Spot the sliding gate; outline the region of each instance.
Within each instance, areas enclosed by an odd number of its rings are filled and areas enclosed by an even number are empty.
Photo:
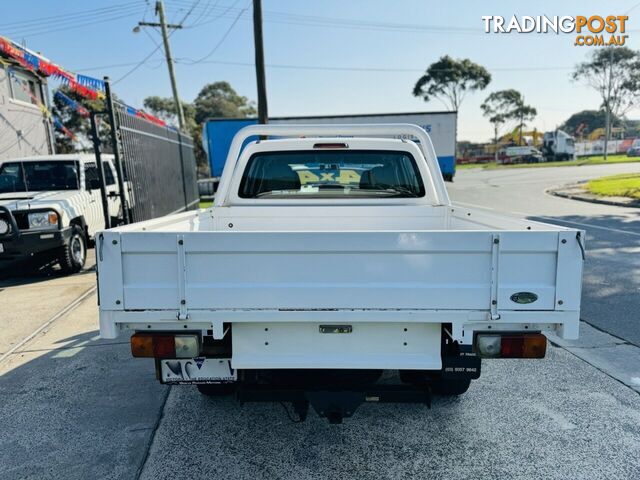
[[[197,208],[199,201],[196,164],[193,141],[189,136],[140,111],[114,100],[111,95],[109,83],[105,77],[106,110],[91,113],[92,135],[100,179],[103,208],[105,215],[107,228],[121,224],[137,222]],[[120,200],[119,205],[125,207],[116,212],[109,211],[109,203],[105,185],[105,175],[101,158],[101,142],[97,119],[98,117],[109,124],[109,149],[113,152]]]
[[[121,152],[121,158],[125,189],[129,191],[128,201],[131,214],[130,221],[137,222],[198,207],[199,199],[196,171],[196,163],[193,142],[191,138],[174,129],[159,125],[131,113],[128,107],[115,102],[114,111]]]

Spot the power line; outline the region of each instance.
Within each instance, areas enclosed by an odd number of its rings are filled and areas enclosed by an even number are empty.
[[[233,18],[233,13],[229,14],[233,10],[239,10],[234,8],[240,0],[236,0],[227,7],[218,7],[223,9],[222,13],[214,16],[208,21],[202,21],[199,23],[195,22],[193,24],[184,28],[193,28],[212,23],[222,18]],[[213,11],[215,7],[211,9]],[[208,14],[205,16],[209,16]]]
[[[197,7],[200,2],[200,0],[196,0],[192,5],[185,15],[179,23],[180,26],[182,26],[186,20],[191,14],[196,7]]]
[[[307,70],[336,71],[384,72],[424,72],[426,69],[399,67],[395,68],[391,67],[353,67],[331,66],[303,65],[281,64],[265,64],[270,68],[290,69]],[[557,67],[504,67],[486,68],[490,71],[540,71],[570,70],[574,67],[559,66]],[[239,66],[254,67],[253,62],[241,62],[214,60],[207,60],[198,63],[213,64],[234,65]],[[197,62],[181,62],[189,59],[179,58],[175,61],[190,66]],[[438,71],[448,71],[448,69],[441,69]]]
[[[78,23],[78,21],[68,22],[56,22],[55,28],[49,29],[44,29],[41,27],[33,27],[33,29],[25,30],[11,30],[6,33],[8,36],[19,37],[33,37],[61,31],[66,31],[85,27],[102,23],[109,22],[137,15],[139,15],[141,9],[138,7],[128,10],[126,9],[122,10],[105,15],[92,16],[93,21],[87,21]]]
[[[476,34],[484,34],[478,28],[468,27],[458,27],[416,24],[409,24],[388,22],[357,20],[333,17],[295,14],[277,11],[265,11],[265,21],[269,22],[280,23],[308,26],[323,26],[335,28],[366,29],[396,31],[406,31],[420,33]],[[228,12],[219,13],[216,19],[225,16],[229,17],[229,12],[234,9],[227,7]],[[183,0],[170,0],[174,3],[180,4]]]
[[[241,10],[231,24],[217,43],[206,55],[196,60],[190,60],[189,65],[200,63],[204,61],[216,52],[226,39],[240,18],[243,13],[249,8],[249,3],[245,8]]]
[[[130,3],[120,3],[122,4],[113,5],[109,7],[105,7],[96,9],[91,9],[73,13],[67,13],[43,17],[39,17],[34,19],[12,22],[4,23],[0,24],[0,28],[6,29],[8,27],[20,25],[47,23],[59,18],[68,19],[75,19],[79,17],[84,17],[86,16],[91,17],[101,12],[106,13],[112,11],[122,11],[122,7],[133,7],[140,8]]]
[[[113,68],[121,68],[136,65],[140,62],[138,61],[134,62],[130,62],[115,64],[106,65],[91,67],[76,69],[72,69],[72,71],[77,72],[85,72],[99,70],[103,70]],[[164,60],[160,61],[160,59],[158,59],[159,64],[163,64]]]
[[[154,49],[146,56],[142,60],[135,64],[135,66],[119,78],[112,82],[112,86],[120,82],[129,76],[137,70],[149,60],[163,45],[158,43]],[[184,22],[192,12],[194,5],[187,13],[183,18],[181,22]],[[170,38],[177,29],[173,29],[168,34],[167,38]],[[199,0],[195,4],[199,3]]]
[[[140,61],[136,63],[134,67],[117,79],[111,82],[112,86],[120,82],[126,78],[133,73],[150,59],[162,46],[160,43],[151,52]]]
[[[270,68],[327,71],[348,71],[371,72],[416,72],[420,73],[425,71],[425,69],[405,67],[353,67],[331,66],[303,65],[287,64],[265,64]],[[501,67],[487,68],[491,72],[503,71],[543,71],[570,70],[574,67],[560,66],[555,67]],[[121,68],[138,64],[141,62],[130,62],[74,69],[77,72],[83,72],[108,69],[111,68]],[[240,62],[216,60],[204,60],[198,63],[209,64],[214,64],[249,67],[254,67],[254,62]],[[176,58],[175,62],[188,66],[192,66],[196,64],[192,60],[185,58]],[[189,60],[189,62],[184,62],[184,60]]]
[[[208,15],[210,11],[212,11],[218,4],[220,0],[216,0],[215,3],[211,3],[211,1],[207,2],[207,6],[203,9],[202,13],[195,19],[193,25],[191,26],[197,26],[198,22],[202,20],[203,16]]]

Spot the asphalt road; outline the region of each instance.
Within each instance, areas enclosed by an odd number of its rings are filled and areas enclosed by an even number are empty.
[[[607,175],[635,172],[640,172],[640,163],[574,167],[488,170],[460,170],[449,188],[452,201],[513,213],[514,215],[586,230],[587,257],[584,268],[582,306],[582,320],[640,347],[640,209],[595,204],[556,197],[545,193],[546,188]]]
[[[267,479],[384,478],[499,479],[631,479],[640,478],[640,385],[635,391],[606,373],[608,363],[592,362],[582,353],[614,348],[633,374],[640,369],[639,348],[584,326],[582,345],[550,346],[547,358],[540,361],[496,360],[483,362],[483,376],[459,399],[435,399],[431,410],[419,405],[364,405],[342,425],[330,425],[311,412],[306,423],[292,423],[280,404],[240,404],[229,398],[211,399],[201,396],[194,387],[165,387],[157,384],[152,361],[131,359],[127,339],[102,340],[98,337],[96,296],[89,291],[94,281],[93,271],[69,277],[45,276],[0,285],[0,300],[4,314],[0,315],[0,352],[11,352],[0,364],[0,479],[172,478]],[[584,320],[637,340],[638,240],[637,211],[549,197],[542,191],[553,184],[624,171],[640,171],[639,166],[621,166],[461,172],[450,189],[453,200],[513,212],[587,229],[589,237],[583,304]],[[86,294],[73,310],[65,311],[66,304]],[[636,299],[626,297],[634,291]]]

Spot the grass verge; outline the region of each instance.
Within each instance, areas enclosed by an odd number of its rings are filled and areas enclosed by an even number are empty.
[[[203,209],[204,208],[208,208],[212,206],[213,205],[213,201],[200,201],[199,206],[199,208]]]
[[[522,168],[538,168],[592,165],[607,164],[640,162],[640,157],[628,157],[625,155],[610,155],[606,161],[603,156],[586,157],[568,161],[558,161],[527,164],[503,165],[499,165],[495,163],[479,164],[470,164],[456,165],[456,169],[467,169],[472,168],[495,169]]]
[[[586,189],[591,193],[601,196],[612,196],[627,197],[636,199],[640,199],[640,174],[621,174],[623,175],[608,176],[589,181],[586,185]]]

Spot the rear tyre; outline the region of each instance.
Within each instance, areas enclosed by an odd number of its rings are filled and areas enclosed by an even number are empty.
[[[65,274],[78,273],[84,266],[86,261],[87,247],[87,241],[85,233],[81,227],[77,225],[73,225],[71,235],[68,241],[62,248],[59,256],[58,261],[62,270]]]
[[[219,397],[231,395],[235,392],[237,387],[236,383],[223,383],[221,384],[200,384],[196,385],[200,393],[207,396],[214,397]]]

